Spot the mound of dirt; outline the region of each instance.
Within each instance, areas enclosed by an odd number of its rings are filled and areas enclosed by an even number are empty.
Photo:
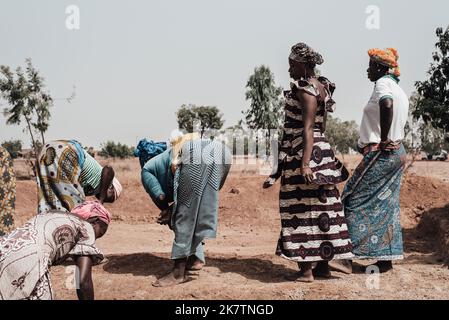
[[[411,228],[417,225],[425,212],[432,208],[441,208],[448,204],[449,184],[445,183],[438,179],[434,178],[421,177],[414,174],[409,174],[404,177],[402,184],[400,204],[401,206],[401,221],[403,228]]]

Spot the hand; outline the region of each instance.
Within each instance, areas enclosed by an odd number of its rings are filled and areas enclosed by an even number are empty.
[[[308,184],[312,183],[314,179],[314,175],[310,167],[306,166],[304,166],[300,168],[300,173],[304,178],[306,182],[306,184]]]
[[[273,178],[269,177],[263,184],[263,188],[265,189],[269,188],[273,186],[276,180]]]
[[[382,151],[387,151],[389,152],[394,150],[397,149],[398,144],[394,142],[390,139],[386,139],[388,140],[382,141],[380,142],[379,146]]]
[[[171,207],[168,208],[163,210],[162,210],[158,218],[157,219],[157,223],[162,225],[166,225],[170,223],[171,217]]]

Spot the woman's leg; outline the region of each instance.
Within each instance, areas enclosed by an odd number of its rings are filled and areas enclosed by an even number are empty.
[[[384,261],[380,260],[382,261],[377,261],[374,265],[378,267],[380,273],[384,273],[389,271],[393,269],[392,261]]]
[[[190,271],[198,271],[202,269],[205,264],[204,245],[201,241],[197,247],[195,253],[188,258],[187,263],[186,269]]]
[[[333,260],[329,261],[328,266],[329,264],[329,269],[333,271],[342,272],[346,274],[351,274],[353,271],[352,260],[347,259],[343,259],[341,260]]]
[[[153,286],[158,287],[165,287],[183,283],[187,281],[186,274],[186,266],[187,258],[182,258],[180,259],[175,259],[174,267],[172,271],[167,275],[159,279],[153,283]]]
[[[293,277],[287,277],[288,280],[302,282],[309,282],[309,283],[314,281],[314,277],[312,269],[312,263],[310,262],[298,262],[299,272]]]
[[[330,278],[331,276],[330,268],[329,265],[328,261],[322,261],[318,262],[316,267],[313,269],[313,273],[314,277],[326,278]]]

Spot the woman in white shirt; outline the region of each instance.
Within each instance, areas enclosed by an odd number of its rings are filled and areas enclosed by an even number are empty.
[[[402,142],[409,108],[409,100],[398,84],[400,75],[397,50],[389,48],[384,50],[378,49],[369,50],[370,61],[368,71],[368,78],[375,83],[373,94],[364,109],[358,145],[358,149],[364,156],[362,161],[345,187],[342,197],[349,231],[353,246],[353,252],[357,259],[375,259],[380,272],[385,272],[392,269],[392,261],[403,258],[402,230],[400,224],[400,210],[399,199],[402,173],[406,155]]]

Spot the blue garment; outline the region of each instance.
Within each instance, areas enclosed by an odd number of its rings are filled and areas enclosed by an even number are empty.
[[[141,139],[138,144],[135,150],[134,151],[134,155],[135,157],[139,157],[139,161],[141,166],[141,168],[143,168],[146,162],[152,158],[162,153],[166,150],[167,150],[167,144],[164,142],[155,142],[151,140],[143,139]]]
[[[172,154],[172,150],[171,148],[147,161],[142,170],[141,175],[142,184],[154,203],[162,210],[168,208],[170,202],[173,202],[173,181],[174,177],[171,170]],[[159,196],[164,194],[166,199],[162,203],[159,199]]]
[[[402,234],[400,222],[400,204],[399,200],[405,152],[403,145],[399,149],[391,152],[373,151],[366,154],[345,187],[342,197],[348,228],[353,246],[353,252],[357,259],[397,260],[403,258],[403,249]]]
[[[85,152],[81,145],[78,141],[74,140],[70,140],[69,142],[75,147],[78,155],[78,163],[81,169],[84,165],[85,157]]]
[[[181,163],[174,176],[171,169],[172,157],[172,148],[149,160],[142,169],[142,183],[156,205],[162,210],[168,208],[170,202],[174,202],[172,220],[172,224],[175,235],[172,251],[172,259],[186,258],[193,255],[205,262],[204,251],[202,243],[206,238],[212,238],[216,236],[218,213],[218,194],[225,181],[230,169],[232,158],[230,151],[223,144],[207,140],[193,140],[183,144],[181,156]],[[166,199],[163,203],[158,199],[161,194],[165,194]]]
[[[230,151],[224,144],[209,140],[192,140],[183,144],[181,158],[181,167],[176,172],[174,181],[175,199],[174,214],[172,218],[172,223],[175,234],[172,250],[171,259],[179,259],[194,255],[204,262],[205,260],[202,242],[207,238],[215,238],[217,230],[219,191],[224,184],[231,167],[232,156]]]

